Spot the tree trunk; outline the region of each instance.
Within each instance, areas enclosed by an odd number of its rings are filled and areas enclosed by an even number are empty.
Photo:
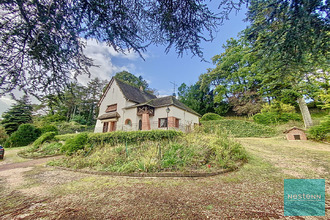
[[[304,125],[305,123],[305,128],[309,128],[309,127],[313,126],[313,124],[311,116],[309,110],[305,101],[303,97],[297,99],[301,113],[303,117]]]

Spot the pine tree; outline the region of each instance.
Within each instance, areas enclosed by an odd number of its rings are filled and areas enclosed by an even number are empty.
[[[32,111],[33,109],[29,99],[28,96],[24,95],[21,99],[17,101],[17,103],[12,106],[9,110],[3,113],[3,116],[2,114],[3,119],[1,123],[5,129],[8,135],[10,135],[18,129],[18,128],[21,124],[30,123],[32,122]]]

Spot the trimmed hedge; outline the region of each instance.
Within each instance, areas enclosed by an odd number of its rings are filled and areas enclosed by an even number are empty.
[[[201,119],[201,121],[208,121],[215,120],[219,120],[223,119],[223,117],[215,113],[207,113],[203,115]]]
[[[182,136],[184,134],[180,131],[170,130],[152,130],[150,131],[120,131],[105,133],[93,133],[89,134],[89,143],[96,144],[100,144],[104,143],[114,145],[120,143],[137,143],[143,141],[149,140],[152,141],[168,139],[173,139],[173,138],[178,136]]]

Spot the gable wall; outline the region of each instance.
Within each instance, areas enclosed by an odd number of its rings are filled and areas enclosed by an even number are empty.
[[[110,87],[100,105],[100,109],[99,114],[98,116],[102,115],[106,113],[105,110],[106,110],[108,105],[117,104],[117,111],[120,116],[120,118],[118,118],[117,125],[117,130],[121,130],[124,125],[126,117],[125,114],[127,111],[122,108],[132,105],[136,104],[135,103],[130,101],[127,101],[120,89],[115,80],[114,80],[110,86]],[[96,133],[101,132],[102,132],[103,128],[103,122],[102,124],[100,120],[97,120],[94,132]],[[132,117],[132,121],[137,119],[135,119],[133,114],[129,114],[128,116],[128,117]],[[128,113],[130,113],[130,111],[128,111]]]

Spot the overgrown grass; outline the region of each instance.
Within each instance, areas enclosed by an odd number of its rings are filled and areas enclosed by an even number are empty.
[[[231,120],[224,120],[212,121],[202,122],[203,127],[202,125],[201,129],[205,132],[208,133],[212,133],[216,131],[218,129],[225,130],[230,133],[231,136],[236,137],[272,137],[277,135],[278,133],[275,129],[269,126],[259,124],[252,122],[240,120],[235,120],[229,119]]]
[[[24,150],[19,152],[18,155],[22,157],[29,158],[36,158],[43,157],[60,155],[61,154],[61,150],[62,144],[57,142],[46,142],[36,147],[35,145],[31,145],[29,146]]]
[[[87,168],[104,171],[129,173],[134,172],[152,172],[179,171],[183,172],[188,171],[213,171],[222,168],[235,167],[237,162],[247,160],[246,153],[244,149],[241,145],[230,138],[223,132],[218,131],[214,134],[207,134],[199,132],[176,137],[171,140],[147,140],[137,143],[125,144],[127,143],[121,143],[114,146],[110,144],[102,145],[100,144],[93,147],[89,147],[79,151],[75,155],[50,163],[53,165],[69,167],[78,169]]]

